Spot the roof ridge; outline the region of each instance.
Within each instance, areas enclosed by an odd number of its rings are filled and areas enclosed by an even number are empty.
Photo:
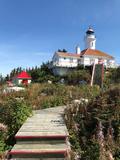
[[[75,57],[79,58],[81,56],[75,53],[62,52],[57,52],[57,55],[63,57]]]
[[[58,52],[57,50],[57,53],[61,53],[68,54],[77,54],[75,53],[70,52],[72,53],[69,52]]]
[[[22,78],[26,77],[27,78],[31,78],[31,76],[25,71],[21,71],[20,74],[19,72],[17,76],[16,74],[16,78]]]
[[[88,48],[87,47],[86,52],[87,52],[92,49]]]

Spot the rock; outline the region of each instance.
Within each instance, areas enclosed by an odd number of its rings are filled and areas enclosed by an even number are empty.
[[[52,84],[52,81],[48,80],[48,84]]]
[[[81,104],[88,103],[88,99],[82,98],[78,99],[76,99],[72,101],[74,105],[75,104],[77,105]]]

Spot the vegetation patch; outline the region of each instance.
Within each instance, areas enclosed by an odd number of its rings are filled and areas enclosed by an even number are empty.
[[[73,149],[77,155],[78,156],[79,156],[81,160],[87,160],[85,159],[92,160],[100,160],[111,160],[112,158],[116,160],[120,159],[120,88],[118,87],[109,90],[101,94],[92,100],[87,104],[76,105],[78,106],[73,105],[69,106],[66,110],[66,115],[65,120],[66,118],[67,125],[70,131],[72,130],[71,138],[70,138]],[[109,158],[112,157],[111,159]]]
[[[10,146],[14,144],[15,142],[14,136],[23,123],[24,123],[28,116],[30,116],[32,113],[32,108],[26,104],[26,102],[20,99],[17,99],[9,97],[7,100],[0,104],[0,152],[2,152],[7,149],[8,149],[12,148]]]

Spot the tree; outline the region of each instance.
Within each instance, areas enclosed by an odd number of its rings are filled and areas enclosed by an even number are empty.
[[[58,52],[65,52],[66,54],[67,50],[66,49],[60,50],[62,49],[58,49]]]
[[[64,48],[62,52],[67,52],[66,48],[65,50]]]
[[[52,74],[51,69],[49,69],[49,66],[50,62],[49,61],[45,63],[42,63],[41,68],[40,66],[40,70],[46,72],[46,74]]]
[[[0,84],[2,85],[3,84],[5,80],[3,76],[2,75],[1,73],[0,75]]]
[[[10,77],[8,73],[6,77],[5,76],[5,81],[9,81],[10,79]]]

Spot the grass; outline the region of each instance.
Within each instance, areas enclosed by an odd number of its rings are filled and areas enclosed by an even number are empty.
[[[32,109],[40,109],[62,105],[66,105],[72,101],[74,99],[86,98],[90,99],[94,97],[99,94],[100,90],[97,86],[92,87],[87,85],[76,86],[68,85],[42,83],[39,84],[37,83],[33,84],[32,84],[24,91],[9,93],[3,95],[2,93],[0,96],[0,102],[3,103],[10,97],[15,98],[23,98],[26,103],[31,105],[32,107]]]

